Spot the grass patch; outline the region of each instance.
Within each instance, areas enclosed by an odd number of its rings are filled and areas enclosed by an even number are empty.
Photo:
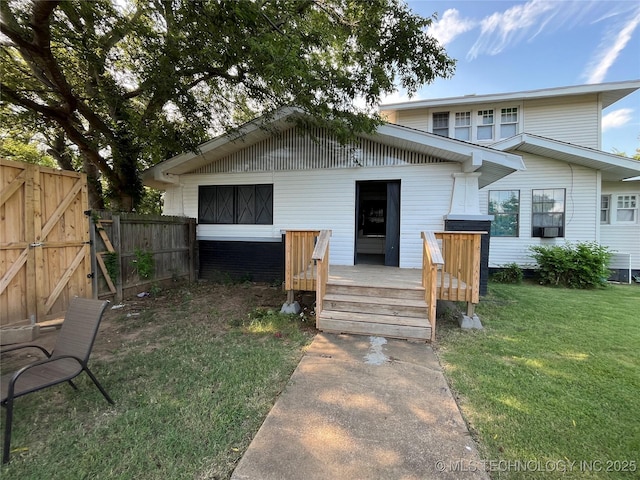
[[[486,330],[478,332],[463,332],[449,320],[440,325],[438,353],[463,413],[480,445],[481,454],[486,461],[528,462],[533,471],[493,471],[493,478],[527,479],[538,478],[638,478],[640,442],[640,289],[636,286],[611,286],[596,290],[571,290],[527,284],[511,285],[490,283],[488,296],[483,298],[477,309]]]
[[[99,334],[91,364],[94,372],[115,401],[116,406],[109,406],[84,374],[78,380],[78,393],[64,384],[16,400],[11,464],[2,467],[2,477],[28,479],[78,479],[82,478],[109,479],[217,479],[228,478],[284,386],[312,337],[312,332],[300,318],[280,315],[277,310],[285,299],[281,289],[262,286],[230,286],[207,284],[191,286],[165,293],[165,297],[130,303],[107,320]]]

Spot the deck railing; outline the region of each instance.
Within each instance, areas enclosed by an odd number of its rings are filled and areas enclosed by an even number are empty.
[[[438,290],[438,299],[468,302],[468,314],[473,314],[473,306],[479,302],[480,267],[481,237],[486,232],[464,232],[444,231],[442,232],[434,232],[435,237],[439,240],[444,264],[442,268],[442,276]]]
[[[312,257],[316,265],[316,316],[322,312],[323,308],[323,301],[329,276],[329,247],[331,232],[331,230],[322,230],[319,235]]]
[[[423,246],[423,254],[422,285],[425,290],[425,301],[428,307],[428,317],[431,327],[431,341],[435,341],[436,321],[436,312],[438,279],[438,269],[444,265],[444,261],[435,236],[433,232],[422,232]]]
[[[288,303],[293,302],[293,291],[316,291],[316,315],[322,310],[322,300],[325,292],[329,274],[329,241],[331,234],[331,230],[285,230],[285,288],[288,292]]]
[[[313,255],[318,236],[320,235],[320,230],[286,230],[285,235],[285,289],[288,291],[314,291],[316,279],[316,266],[313,260]]]

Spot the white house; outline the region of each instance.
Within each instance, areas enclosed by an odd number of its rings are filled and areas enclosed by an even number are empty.
[[[532,263],[528,246],[580,241],[593,241],[609,247],[616,254],[611,265],[617,278],[625,282],[640,274],[640,224],[638,208],[640,201],[640,180],[624,181],[640,175],[640,162],[601,151],[602,110],[640,88],[640,80],[623,82],[576,86],[509,93],[414,101],[385,105],[379,108],[389,122],[521,156],[526,167],[488,184],[480,184],[479,207],[481,213],[494,216],[491,229],[490,268],[514,262],[524,267]]]
[[[164,214],[197,217],[201,278],[214,278],[225,275],[263,280],[282,279],[283,261],[282,231],[289,229],[328,229],[332,231],[330,257],[332,266],[371,263],[412,268],[422,267],[422,231],[449,228],[464,230],[488,229],[490,216],[480,210],[479,195],[506,176],[524,168],[520,154],[442,136],[406,126],[387,124],[380,127],[375,135],[363,135],[349,145],[341,145],[322,129],[303,134],[293,121],[301,113],[294,109],[283,109],[267,120],[259,119],[244,125],[238,135],[223,135],[202,145],[197,153],[185,153],[164,161],[143,173],[143,181],[147,185],[165,190]]]

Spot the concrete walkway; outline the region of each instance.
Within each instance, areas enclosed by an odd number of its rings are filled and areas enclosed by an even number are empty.
[[[259,480],[422,479],[487,479],[473,442],[445,380],[440,366],[430,346],[376,337],[318,334],[232,475],[232,480]]]

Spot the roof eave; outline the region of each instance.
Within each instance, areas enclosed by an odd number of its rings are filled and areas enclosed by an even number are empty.
[[[465,171],[492,171],[491,178],[498,176],[500,178],[514,171],[525,169],[522,159],[519,155],[469,143],[402,126],[387,123],[379,126],[375,134],[361,136],[378,142],[382,141],[391,144],[401,144],[406,148],[445,160],[462,164]],[[178,182],[178,176],[214,161],[219,158],[258,142],[270,135],[270,131],[264,129],[262,124],[256,121],[246,124],[240,134],[232,135],[228,134],[222,135],[201,145],[198,152],[190,152],[177,155],[146,170],[142,175],[145,184],[157,188],[164,188]],[[292,109],[273,118],[269,127],[282,126],[291,115],[300,114],[300,110]]]
[[[503,151],[510,151],[530,153],[527,147],[536,147],[544,149],[546,157],[588,167],[601,171],[603,180],[608,181],[619,181],[640,175],[640,161],[605,152],[524,133],[495,143],[491,147]]]
[[[448,106],[528,100],[545,98],[591,94],[602,94],[602,108],[605,108],[640,89],[640,80],[629,80],[631,81],[581,85],[497,94],[484,94],[478,95],[474,94],[455,97],[418,100],[379,105],[378,111],[386,111],[405,110],[423,108],[432,108]]]

